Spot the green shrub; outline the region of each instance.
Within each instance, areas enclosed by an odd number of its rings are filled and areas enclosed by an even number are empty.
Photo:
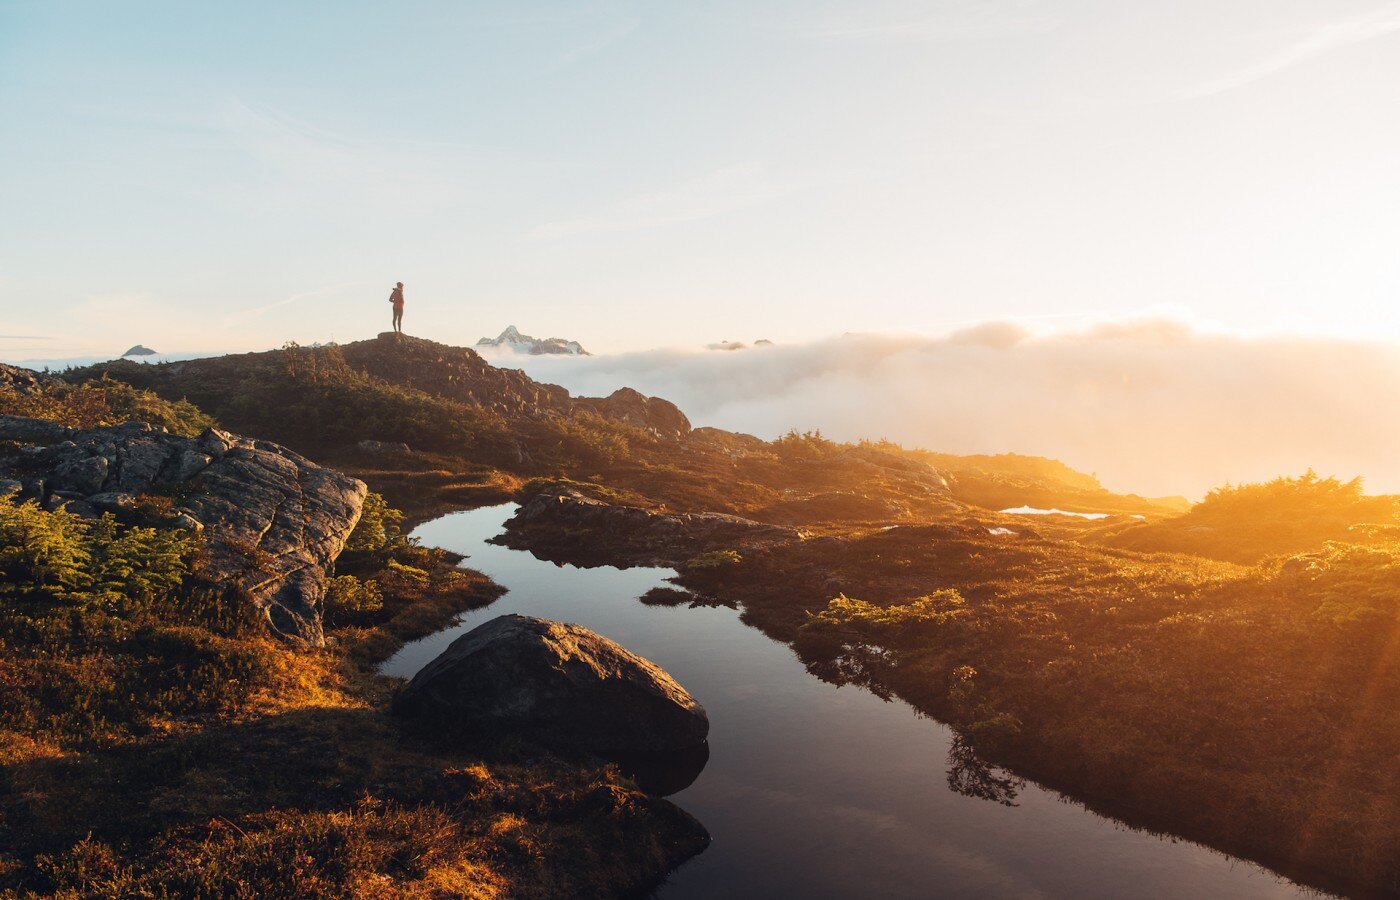
[[[0,499],[0,597],[42,595],[66,602],[111,604],[124,601],[147,605],[179,588],[198,545],[195,538],[179,530],[139,527],[121,528],[109,514],[90,524],[62,510],[47,512],[32,501],[18,502]]]
[[[377,582],[372,579],[363,580],[351,575],[343,575],[333,579],[328,588],[325,600],[327,616],[337,621],[348,620],[371,615],[382,610],[384,605],[383,595]]]
[[[800,433],[793,429],[772,442],[772,446],[781,458],[790,461],[819,459],[829,455],[838,449],[838,444],[825,438],[819,429]]]
[[[882,606],[841,595],[831,600],[825,609],[809,618],[803,626],[804,631],[812,632],[833,631],[850,632],[871,643],[883,643],[912,629],[923,629],[944,624],[965,613],[965,599],[955,590],[940,590],[928,595],[917,598],[907,603]]]
[[[405,514],[389,505],[382,495],[370,491],[366,496],[362,509],[360,519],[348,539],[345,547],[347,551],[363,553],[379,553],[395,550],[405,542],[400,530]]]
[[[737,565],[742,563],[743,557],[736,550],[716,550],[699,555],[689,560],[686,564],[686,568],[692,570],[718,569]]]
[[[0,596],[26,595],[35,592],[46,592],[62,598],[76,598],[91,585],[91,550],[87,537],[87,527],[81,520],[65,511],[47,512],[32,501],[17,502],[7,499],[0,502]]]

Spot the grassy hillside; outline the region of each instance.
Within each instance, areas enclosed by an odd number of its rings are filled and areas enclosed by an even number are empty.
[[[1113,493],[1104,488],[1095,476],[1076,471],[1058,460],[1011,453],[992,455],[958,455],[921,450],[904,450],[899,451],[950,473],[953,495],[968,503],[991,509],[1004,509],[1027,505],[1038,508],[1055,508],[1078,512],[1151,515],[1155,516],[1184,512],[1191,504],[1183,497],[1148,498]]]
[[[1387,542],[1400,538],[1400,495],[1366,496],[1359,479],[1345,482],[1308,473],[1298,478],[1279,478],[1267,483],[1220,487],[1182,516],[1135,526],[1104,538],[1112,546],[1155,552],[1185,553],[1234,562],[1253,563],[1271,555],[1292,554],[1317,548],[1330,541],[1361,543]]]

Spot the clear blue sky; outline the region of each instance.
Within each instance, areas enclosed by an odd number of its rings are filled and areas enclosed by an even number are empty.
[[[486,3],[0,2],[0,358],[117,353],[139,340],[162,350],[237,349],[369,336],[388,325],[387,291],[396,279],[408,283],[410,333],[467,342],[511,324],[608,350],[764,337],[787,342],[851,330],[932,332],[980,319],[1124,316],[1162,309],[1231,329],[1400,338],[1400,3],[1350,0],[1197,0],[1152,4],[1107,0],[940,2]]]

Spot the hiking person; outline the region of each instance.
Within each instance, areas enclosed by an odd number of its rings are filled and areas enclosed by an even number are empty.
[[[402,322],[404,306],[404,286],[402,282],[397,282],[389,297],[389,301],[393,306],[393,330],[397,333],[402,333]]]

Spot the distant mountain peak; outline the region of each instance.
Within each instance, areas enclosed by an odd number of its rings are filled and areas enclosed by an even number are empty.
[[[156,355],[155,351],[141,344],[137,344],[126,351],[121,358],[136,356],[143,356]]]
[[[477,347],[499,347],[517,353],[532,355],[590,355],[578,342],[555,337],[540,339],[521,333],[515,325],[509,325],[495,339],[484,337],[477,342]]]

